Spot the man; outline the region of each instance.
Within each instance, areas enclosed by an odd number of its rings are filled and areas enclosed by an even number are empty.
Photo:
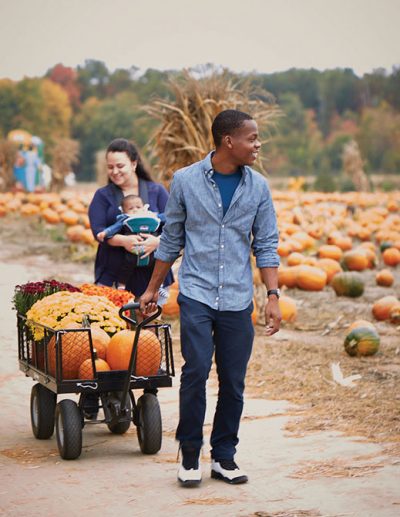
[[[271,335],[278,331],[281,318],[278,300],[279,296],[277,270],[279,259],[277,254],[278,234],[275,213],[266,179],[249,167],[256,161],[260,147],[257,125],[250,115],[236,110],[226,110],[218,114],[212,125],[212,133],[216,148],[206,158],[175,173],[165,213],[167,220],[156,255],[156,264],[148,288],[141,298],[141,311],[152,312],[156,307],[158,289],[171,266],[184,247],[184,254],[179,273],[179,295],[182,353],[185,363],[182,369],[180,392],[180,417],[176,435],[182,450],[182,463],[178,472],[178,479],[183,486],[195,486],[201,482],[200,453],[203,442],[203,428],[206,405],[206,384],[214,352],[219,384],[218,399],[211,436],[212,477],[233,484],[245,483],[249,479],[234,461],[243,402],[244,381],[254,336],[254,329],[251,321],[253,288],[250,254],[252,248],[268,294],[265,312],[266,334]]]

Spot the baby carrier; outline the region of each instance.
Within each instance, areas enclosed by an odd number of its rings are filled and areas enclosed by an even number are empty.
[[[127,233],[135,234],[146,233],[157,235],[159,234],[157,230],[159,230],[160,225],[161,221],[155,214],[150,213],[146,214],[141,213],[139,214],[131,215],[124,221],[124,225],[128,231]],[[146,258],[141,258],[141,253],[137,250],[137,258],[136,267],[141,267],[150,265],[150,256],[144,257]],[[137,249],[140,250],[140,244]]]

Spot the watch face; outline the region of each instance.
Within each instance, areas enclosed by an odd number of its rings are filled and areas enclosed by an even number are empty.
[[[280,289],[270,289],[272,290],[268,290],[267,293],[268,296],[274,294],[279,298],[280,296]]]

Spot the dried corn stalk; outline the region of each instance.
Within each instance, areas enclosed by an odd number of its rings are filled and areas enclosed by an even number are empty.
[[[150,105],[145,107],[146,112],[153,118],[159,120],[160,124],[153,135],[149,145],[152,149],[152,157],[156,162],[154,169],[161,181],[168,185],[175,171],[180,168],[202,159],[214,146],[211,131],[212,121],[219,112],[226,109],[237,109],[248,113],[257,121],[262,139],[266,138],[270,129],[280,112],[271,95],[263,90],[252,88],[248,81],[235,81],[229,73],[225,71],[221,73],[214,70],[210,76],[197,79],[188,71],[184,71],[182,77],[170,79],[170,88],[175,100],[171,101],[157,99]],[[258,167],[264,172],[261,159]]]
[[[365,173],[363,169],[363,165],[364,165],[359,147],[356,141],[352,140],[344,146],[342,158],[345,172],[354,184],[356,191],[368,191],[370,190],[368,178]]]
[[[65,177],[70,173],[73,166],[78,162],[79,152],[79,143],[75,140],[67,138],[58,139],[53,151],[53,166],[51,188],[52,191],[60,191],[65,185]]]
[[[16,160],[17,152],[17,146],[14,142],[7,140],[0,140],[0,191],[7,191],[15,184],[14,170],[13,168]]]

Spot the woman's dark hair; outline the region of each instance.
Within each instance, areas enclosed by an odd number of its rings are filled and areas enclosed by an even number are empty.
[[[111,141],[107,148],[106,154],[116,152],[125,152],[131,161],[137,161],[136,173],[139,179],[140,178],[148,181],[152,181],[151,175],[144,165],[137,149],[135,145],[131,142],[126,139],[122,138],[118,138]]]
[[[228,109],[219,113],[215,118],[212,124],[212,128],[211,129],[215,145],[217,147],[221,146],[222,138],[226,135],[230,135],[236,130],[240,128],[246,120],[254,120],[249,114],[236,110],[232,109]]]

